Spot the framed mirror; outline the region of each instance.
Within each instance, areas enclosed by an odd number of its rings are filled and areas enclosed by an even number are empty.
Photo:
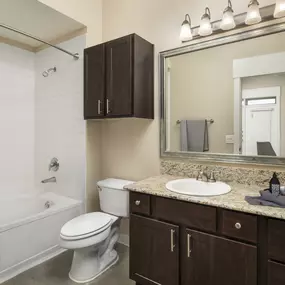
[[[222,33],[210,38],[198,38],[189,45],[176,49],[160,53],[161,118],[161,157],[184,157],[191,158],[196,161],[281,165],[285,165],[285,26],[284,21],[270,21],[249,29],[238,29],[226,34]]]

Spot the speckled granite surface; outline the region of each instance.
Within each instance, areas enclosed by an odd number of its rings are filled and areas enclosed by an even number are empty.
[[[285,209],[263,206],[254,206],[250,205],[244,200],[245,196],[255,196],[259,195],[258,191],[262,189],[258,186],[254,186],[244,185],[236,183],[227,183],[231,186],[232,190],[230,193],[224,195],[211,197],[204,197],[190,196],[178,194],[167,190],[165,186],[168,181],[181,178],[182,177],[178,177],[166,175],[162,175],[160,176],[152,177],[133,184],[129,185],[125,188],[132,191],[154,195],[164,197],[201,204],[219,207],[227,209],[260,215],[270,217],[272,217],[285,220]]]
[[[198,171],[202,170],[208,172],[213,171],[217,172],[215,174],[217,180],[225,182],[245,184],[246,185],[257,185],[261,187],[268,187],[269,181],[271,178],[274,170],[266,170],[255,168],[244,168],[231,166],[211,165],[194,164],[186,160],[161,160],[161,174],[165,174],[169,175],[189,177],[196,177]],[[285,167],[283,171],[276,171],[279,179],[282,184],[285,185]]]

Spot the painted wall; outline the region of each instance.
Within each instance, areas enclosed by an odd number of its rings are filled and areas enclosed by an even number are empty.
[[[33,53],[14,47],[4,44],[0,44],[0,103],[0,131],[1,129],[0,152],[1,159],[0,168],[0,191],[1,195],[11,195],[24,193],[34,191],[34,87],[35,83],[34,76],[34,65],[35,57]]]
[[[218,153],[233,153],[233,144],[226,144],[225,137],[234,133],[234,92],[233,69],[233,60],[280,52],[285,51],[285,32],[276,34],[204,50],[170,58],[171,66],[171,93],[170,97],[171,137],[171,151],[180,151],[180,127],[176,123],[177,120],[188,119],[214,119],[215,123],[208,126],[209,138],[209,152]],[[274,76],[270,76],[271,80],[265,77],[254,80],[259,82],[258,87],[263,80],[265,85],[278,86],[283,86],[282,80],[283,76],[277,80],[273,80]],[[251,78],[246,78],[247,85],[252,82]]]
[[[36,173],[35,180],[37,186],[56,193],[73,198],[83,200],[85,199],[85,161],[86,151],[85,147],[86,133],[85,123],[82,116],[83,112],[83,53],[86,43],[86,36],[80,36],[59,45],[61,48],[78,52],[80,56],[80,60],[75,60],[67,55],[52,48],[48,48],[36,54],[35,71],[36,80],[35,97],[35,144],[36,158],[35,169]],[[50,160],[54,157],[58,157],[60,164],[60,169],[56,172],[49,172],[48,167]],[[41,184],[39,181],[54,176],[58,179],[56,184]],[[56,72],[51,74],[47,77],[42,76],[43,71],[54,66],[58,69]]]
[[[76,20],[87,26],[87,34],[86,47],[91,46],[102,42],[102,0],[59,0],[39,0],[43,3]],[[87,210],[90,211],[98,210],[98,193],[96,184],[101,178],[101,147],[100,149],[101,141],[101,123],[99,122],[88,121],[86,125],[86,163],[87,167],[86,178],[86,196]]]

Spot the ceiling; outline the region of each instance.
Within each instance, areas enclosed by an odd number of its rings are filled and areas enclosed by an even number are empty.
[[[72,37],[86,32],[86,26],[68,17],[36,0],[0,0],[0,24],[4,24],[25,32],[49,42],[58,43],[62,40],[66,40]],[[0,27],[0,42],[4,42],[24,47],[25,48],[36,51],[43,47],[42,43],[19,34]]]

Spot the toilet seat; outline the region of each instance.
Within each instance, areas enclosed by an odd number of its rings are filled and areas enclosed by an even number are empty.
[[[100,212],[91,213],[85,214],[75,218],[68,222],[63,226],[61,230],[60,237],[65,240],[78,240],[90,237],[101,233],[107,230],[111,226],[112,222],[112,216],[108,214]]]

